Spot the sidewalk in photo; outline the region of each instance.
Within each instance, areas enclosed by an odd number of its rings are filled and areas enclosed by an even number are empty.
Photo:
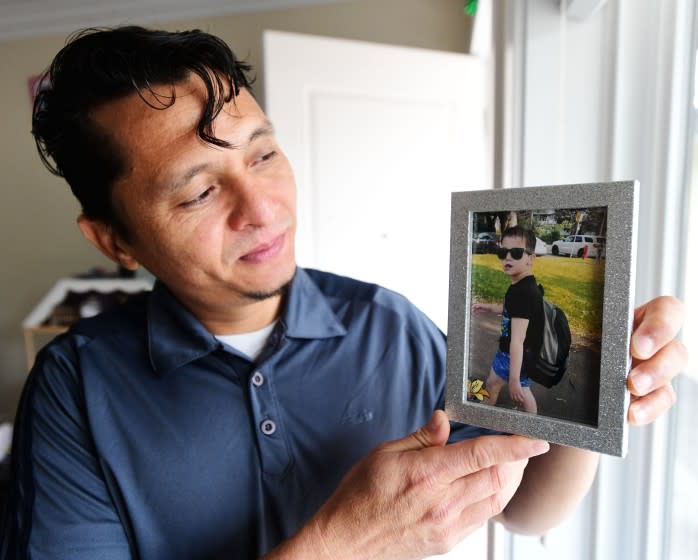
[[[592,425],[597,425],[599,395],[600,357],[599,351],[593,345],[572,333],[573,337],[569,367],[559,384],[549,389],[535,383],[530,386],[537,402],[539,414]],[[472,314],[470,338],[470,375],[486,381],[493,357],[498,347],[502,316],[489,313]],[[501,392],[497,403],[497,407],[516,408],[509,397],[508,391],[505,387]]]

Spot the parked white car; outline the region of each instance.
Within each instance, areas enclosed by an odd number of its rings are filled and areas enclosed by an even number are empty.
[[[603,256],[603,249],[605,246],[605,238],[597,236],[584,234],[586,235],[569,235],[562,240],[556,241],[552,244],[552,255],[568,255],[582,257],[584,253],[584,247],[588,247],[587,257],[594,258],[597,256],[597,250],[601,250]]]
[[[537,237],[536,238],[535,254],[538,256],[542,256],[548,254],[548,247],[544,241]]]

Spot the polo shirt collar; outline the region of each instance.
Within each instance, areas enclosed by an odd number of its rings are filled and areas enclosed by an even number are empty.
[[[198,321],[194,315],[180,303],[163,283],[156,281],[148,303],[147,327],[148,331],[148,346],[151,363],[156,371],[163,373],[177,368],[210,353],[221,345],[220,341]]]
[[[346,335],[346,329],[332,309],[328,300],[304,269],[297,267],[295,276],[291,284],[282,318],[282,322],[285,329],[285,336],[290,338],[313,339],[329,338]]]
[[[155,370],[162,373],[173,370],[208,354],[221,347],[222,343],[200,323],[196,317],[177,300],[163,283],[156,281],[148,303],[147,327],[148,331],[148,347],[151,363]],[[346,330],[331,308],[326,298],[304,269],[297,268],[289,289],[281,320],[285,336],[290,338],[311,339],[319,339],[346,335]]]

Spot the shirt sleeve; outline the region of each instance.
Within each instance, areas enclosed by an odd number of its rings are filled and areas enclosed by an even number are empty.
[[[477,438],[478,437],[488,435],[508,435],[506,433],[491,429],[461,423],[454,421],[450,421],[451,430],[447,444],[451,444],[460,441]]]
[[[16,420],[12,454],[12,479],[7,513],[0,551],[1,559],[64,560],[127,560],[132,558],[127,536],[109,494],[91,437],[82,396],[74,338],[65,337],[40,353],[25,386]]]
[[[516,285],[512,285],[506,295],[505,306],[510,317],[511,318],[515,318],[532,319],[534,314],[534,299],[528,296],[529,295]]]

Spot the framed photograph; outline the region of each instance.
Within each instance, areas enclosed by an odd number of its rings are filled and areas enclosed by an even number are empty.
[[[452,194],[450,287],[449,300],[446,410],[452,420],[505,432],[520,434],[612,455],[625,456],[627,445],[627,409],[630,401],[625,381],[630,368],[629,346],[633,317],[638,182],[631,181],[462,192]]]

